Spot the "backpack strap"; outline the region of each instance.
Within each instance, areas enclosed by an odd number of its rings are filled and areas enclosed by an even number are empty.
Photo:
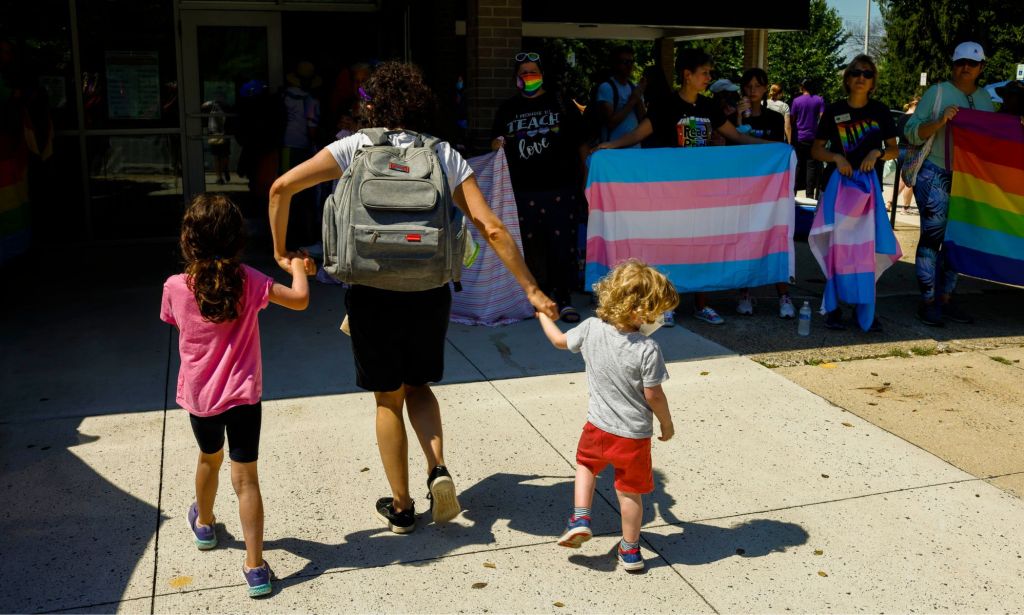
[[[387,139],[388,129],[384,128],[366,128],[358,130],[358,133],[363,134],[369,138],[374,145],[387,145],[390,143]]]

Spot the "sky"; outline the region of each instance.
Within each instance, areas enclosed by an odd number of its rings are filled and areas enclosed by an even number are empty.
[[[852,37],[846,48],[848,59],[863,51],[863,33],[867,0],[826,0],[828,5],[836,10],[846,25],[856,30],[859,36]],[[871,35],[877,35],[881,33],[882,19],[877,2],[871,2]]]

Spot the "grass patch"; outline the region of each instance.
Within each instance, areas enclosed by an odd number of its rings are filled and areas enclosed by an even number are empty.
[[[1013,365],[1013,361],[1012,361],[1001,356],[990,356],[989,358],[996,362],[1001,363],[1005,365]]]
[[[804,364],[810,366],[818,366],[825,362],[824,360],[815,358],[804,360]]]
[[[918,356],[930,356],[938,354],[937,346],[913,346],[910,350],[911,353]]]
[[[895,348],[890,350],[887,356],[901,358],[909,358],[912,356],[910,352],[899,348]]]

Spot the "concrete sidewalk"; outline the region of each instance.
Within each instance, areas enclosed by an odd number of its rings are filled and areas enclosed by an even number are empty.
[[[194,549],[184,515],[191,498],[196,449],[185,412],[172,406],[177,357],[172,331],[157,319],[159,283],[88,296],[45,296],[5,310],[0,328],[0,476],[6,507],[0,518],[1,611],[154,612],[346,611],[453,612],[795,612],[1019,611],[1024,588],[1024,502],[680,326],[656,333],[670,363],[666,389],[677,425],[677,438],[653,445],[657,491],[645,500],[644,550],[649,566],[641,576],[617,571],[612,552],[618,536],[617,503],[609,477],[602,477],[594,509],[596,538],[575,552],[554,545],[571,505],[575,446],[585,415],[587,392],[580,357],[550,347],[533,321],[496,329],[452,325],[445,384],[436,388],[445,416],[446,452],[465,512],[447,527],[437,527],[422,513],[416,533],[400,537],[387,532],[373,514],[372,502],[387,491],[374,440],[372,396],[355,390],[348,341],[339,331],[342,290],[315,285],[311,310],[297,314],[270,307],[262,319],[266,395],[260,469],[266,512],[266,556],[279,578],[273,596],[257,602],[246,598],[240,570],[243,553],[236,504],[225,465],[217,507],[220,548],[203,554]],[[414,495],[425,509],[425,475],[413,440]]]

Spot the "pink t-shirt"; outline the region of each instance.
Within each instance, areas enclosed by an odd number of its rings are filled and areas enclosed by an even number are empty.
[[[171,276],[164,285],[160,317],[164,321],[178,327],[181,364],[178,375],[176,402],[192,414],[198,416],[212,416],[223,412],[235,406],[255,403],[262,398],[262,373],[260,339],[257,314],[269,304],[269,292],[274,282],[271,277],[242,264],[245,280],[239,319],[218,324],[203,320],[193,293],[188,287],[185,273]]]

